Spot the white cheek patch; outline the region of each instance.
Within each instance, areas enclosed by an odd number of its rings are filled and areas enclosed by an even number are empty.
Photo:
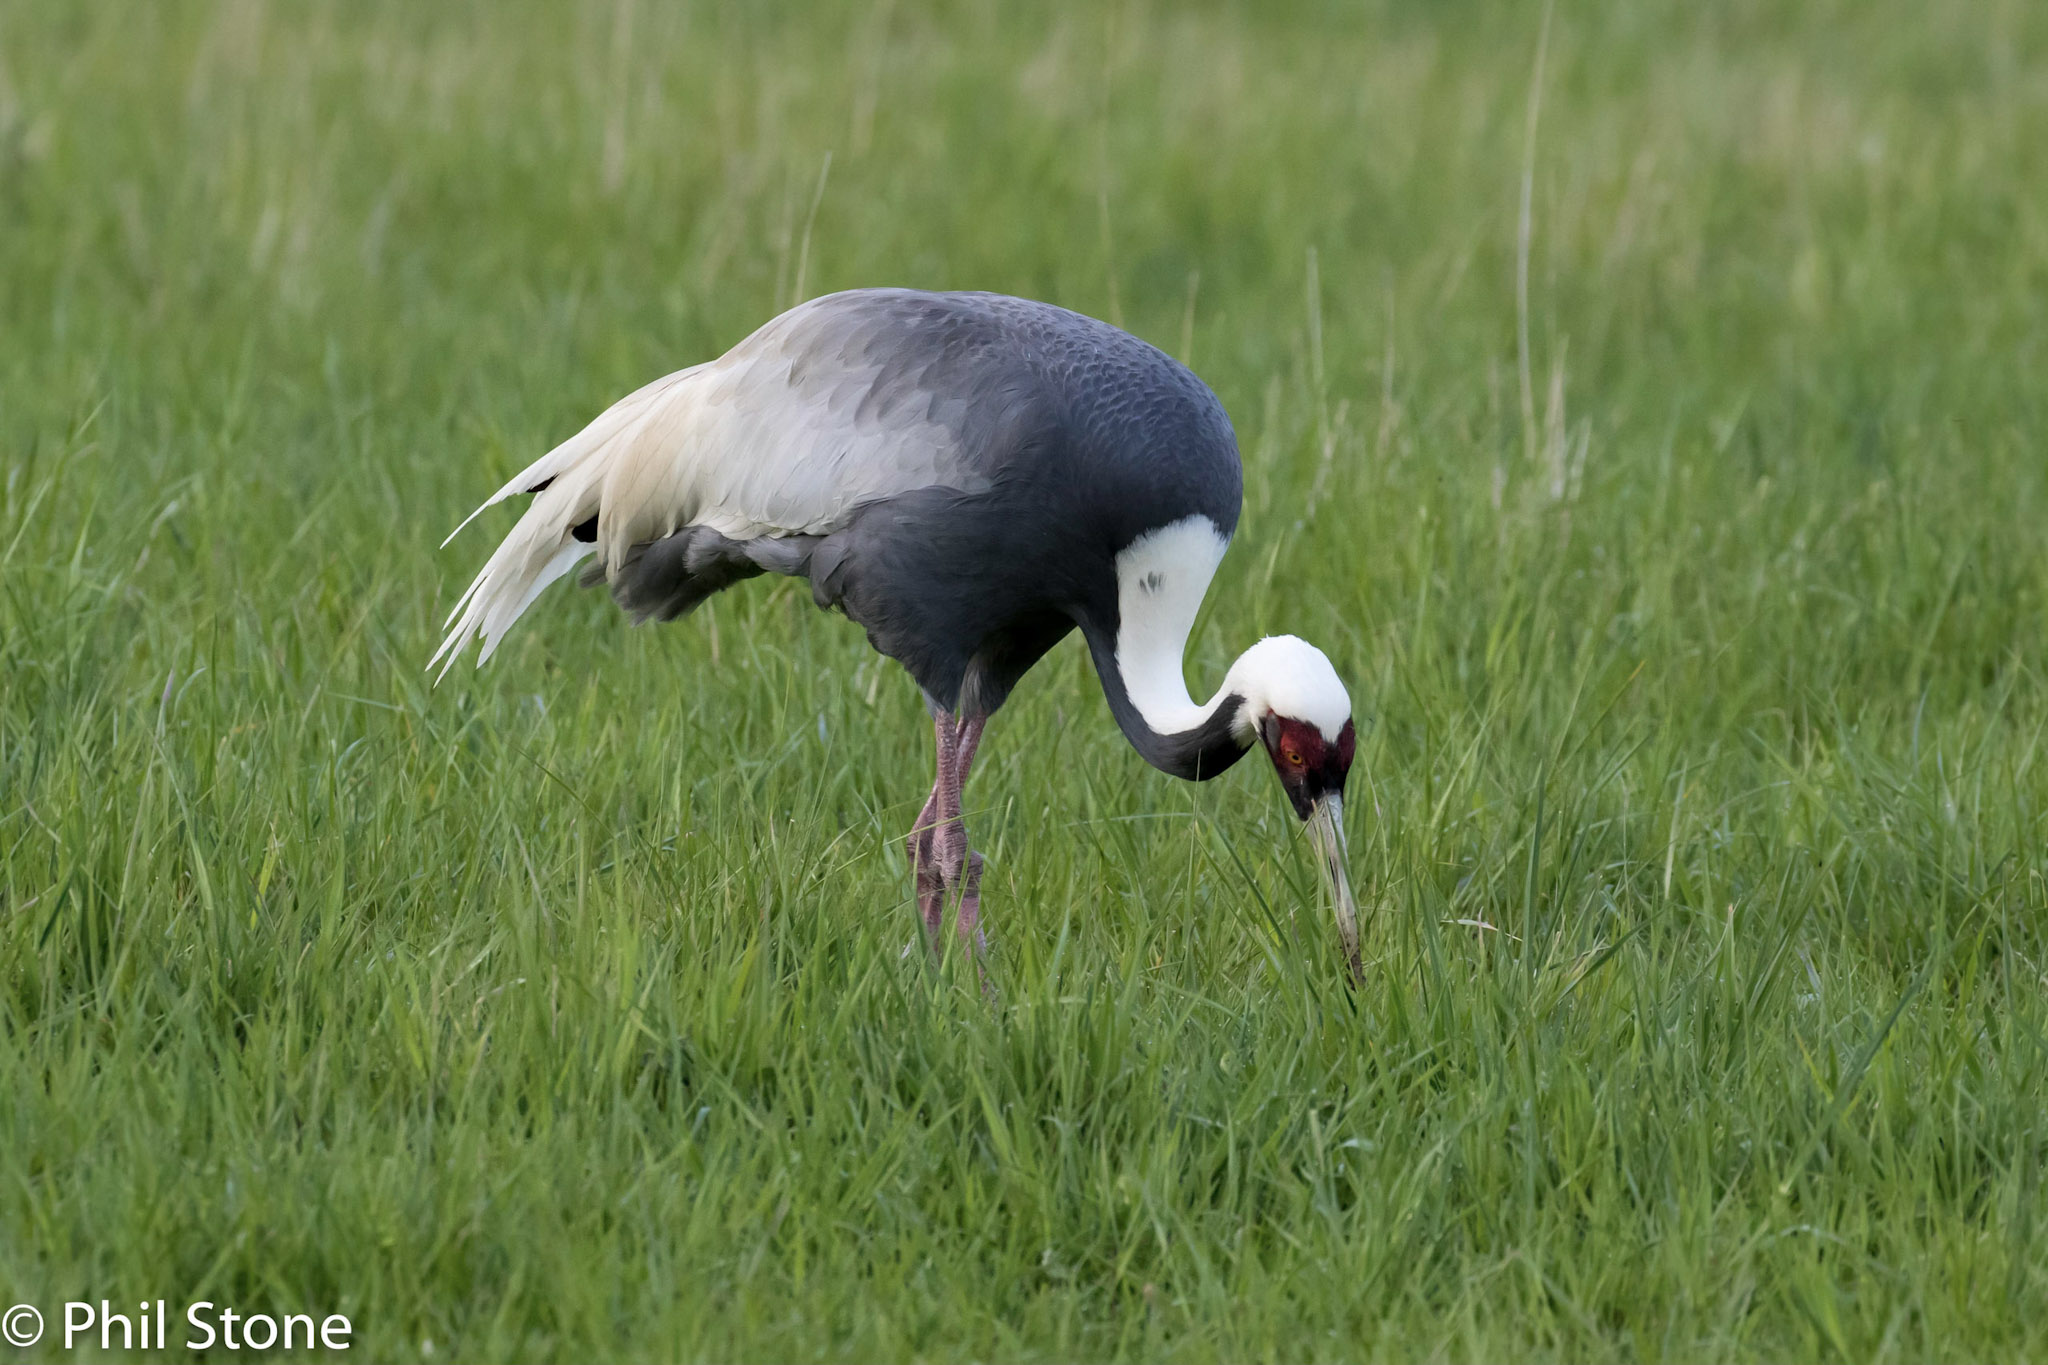
[[[1197,727],[1207,714],[1191,700],[1182,671],[1183,650],[1208,587],[1230,541],[1206,518],[1195,514],[1137,538],[1116,557],[1119,621],[1116,651],[1118,671],[1134,708],[1156,734],[1174,734]]]

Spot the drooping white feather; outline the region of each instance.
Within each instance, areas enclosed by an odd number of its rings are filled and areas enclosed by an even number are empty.
[[[718,360],[669,375],[630,394],[506,484],[476,511],[545,485],[449,615],[449,633],[433,657],[444,673],[471,638],[483,638],[480,665],[539,592],[594,550],[609,573],[633,546],[659,540],[686,526],[703,524],[734,540],[831,533],[867,502],[936,484],[971,491],[988,485],[965,458],[943,403],[919,385],[920,370],[901,355],[870,344],[879,323],[872,303],[845,294],[810,301],[773,319]],[[572,527],[597,518],[595,545],[573,540]]]
[[[621,399],[583,429],[528,467],[475,509],[441,543],[443,549],[482,512],[513,495],[527,492],[573,467],[645,414],[662,396],[704,366],[697,366],[664,376]]]

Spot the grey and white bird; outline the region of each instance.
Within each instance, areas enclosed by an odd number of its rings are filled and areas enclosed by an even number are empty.
[[[718,359],[666,376],[627,396],[503,487],[483,507],[523,493],[534,500],[456,605],[435,661],[445,669],[481,636],[480,667],[543,588],[589,557],[584,584],[603,582],[634,621],[674,619],[735,582],[766,572],[806,577],[818,605],[838,608],[916,680],[933,718],[938,758],[934,786],[906,841],[927,939],[941,948],[948,915],[969,950],[980,949],[980,856],[969,849],[960,800],[985,725],[1029,668],[1073,629],[1082,632],[1118,727],[1145,761],[1176,778],[1206,781],[1261,744],[1319,852],[1348,964],[1358,973],[1357,913],[1344,866],[1343,791],[1355,748],[1350,698],[1326,655],[1293,635],[1264,637],[1238,657],[1209,701],[1192,700],[1182,672],[1184,644],[1239,518],[1243,476],[1232,427],[1218,399],[1187,367],[1117,327],[1048,304],[989,294],[866,289],[819,297],[777,316]]]

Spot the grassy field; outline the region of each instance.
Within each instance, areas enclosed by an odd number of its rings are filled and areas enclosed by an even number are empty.
[[[2038,1359],[2048,1356],[2048,461],[2048,9],[2029,0],[1590,4],[1533,4],[945,5],[169,3],[0,5],[0,1303],[151,1299],[350,1315],[362,1359]],[[929,784],[929,732],[909,681],[786,580],[750,583],[682,626],[630,631],[600,594],[554,589],[485,672],[426,678],[439,621],[510,516],[435,547],[495,484],[644,379],[712,355],[799,297],[878,282],[1021,292],[1111,318],[1191,361],[1233,413],[1246,463],[1246,515],[1189,655],[1198,696],[1258,633],[1296,630],[1330,651],[1364,718],[1349,819],[1367,930],[1367,982],[1347,990],[1304,838],[1258,761],[1197,789],[1149,771],[1119,739],[1079,644],[1058,648],[993,725],[969,801],[999,953],[1000,1004],[917,957],[901,840]]]

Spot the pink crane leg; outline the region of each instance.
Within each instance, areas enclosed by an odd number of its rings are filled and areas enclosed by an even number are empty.
[[[956,804],[955,818],[952,827],[956,834],[955,860],[951,865],[953,880],[960,886],[960,899],[955,929],[971,952],[986,949],[986,940],[979,926],[979,886],[983,865],[983,858],[969,847],[964,825]],[[960,718],[957,734],[956,774],[955,795],[964,789],[987,719],[986,715],[969,715]]]
[[[945,924],[945,902],[956,891],[960,894],[955,927],[971,953],[986,946],[979,924],[979,882],[984,861],[969,847],[961,806],[961,793],[988,717],[980,715],[955,716],[933,707],[937,759],[934,787],[906,841],[906,853],[912,866],[920,915],[930,945],[938,951]]]
[[[933,788],[906,841],[906,849],[913,871],[917,902],[928,941],[936,949],[943,926],[944,903],[948,887],[941,832],[948,817],[949,784],[952,788],[950,805],[957,811],[957,735],[953,717],[934,708],[934,729],[937,752],[936,774]]]

